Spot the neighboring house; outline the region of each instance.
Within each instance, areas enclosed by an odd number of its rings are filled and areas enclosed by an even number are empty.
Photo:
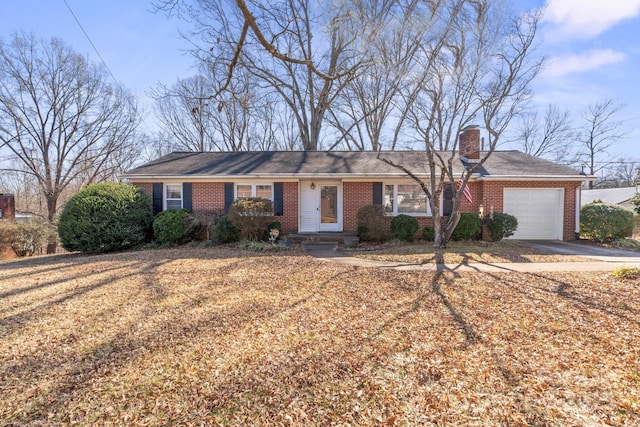
[[[609,204],[618,205],[630,210],[634,210],[634,208],[629,201],[638,193],[636,187],[626,187],[624,188],[594,189],[592,190],[583,190],[581,204],[582,206],[597,201]]]
[[[374,152],[175,152],[129,171],[121,177],[145,190],[153,199],[154,211],[183,208],[198,212],[228,209],[235,199],[245,197],[264,197],[273,200],[276,219],[282,223],[284,233],[356,232],[356,211],[365,204],[384,204],[390,219],[400,213],[417,217],[422,227],[431,223],[429,204],[419,186],[401,171],[378,160]],[[578,231],[581,183],[590,178],[573,169],[515,151],[495,151],[479,172],[471,177],[469,185],[472,201],[462,198],[462,211],[475,213],[506,212],[517,217],[520,226],[513,238],[573,240]],[[467,128],[461,135],[461,156],[454,166],[457,176],[461,176],[465,166],[479,159],[479,128]],[[404,165],[424,179],[429,175],[424,159],[425,153],[418,151],[382,152],[381,155]],[[450,191],[447,199],[442,202],[442,211],[446,214],[451,211]]]

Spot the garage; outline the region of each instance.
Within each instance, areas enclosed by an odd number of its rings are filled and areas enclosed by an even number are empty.
[[[563,240],[563,223],[564,189],[511,189],[505,188],[503,195],[503,212],[507,213],[516,217],[518,221],[518,228],[511,239],[550,240]]]

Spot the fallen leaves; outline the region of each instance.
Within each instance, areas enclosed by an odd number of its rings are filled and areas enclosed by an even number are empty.
[[[640,288],[599,273],[563,274],[413,272],[357,268],[323,262],[294,251],[269,255],[250,253],[228,248],[179,248],[89,257],[62,256],[10,261],[0,263],[0,425],[74,424],[145,425],[171,424],[210,425],[583,425],[595,424],[636,425],[640,417]]]

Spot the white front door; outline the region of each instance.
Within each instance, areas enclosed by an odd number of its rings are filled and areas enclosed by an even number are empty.
[[[305,232],[332,231],[342,231],[342,187],[340,182],[300,181],[300,205],[299,232]]]

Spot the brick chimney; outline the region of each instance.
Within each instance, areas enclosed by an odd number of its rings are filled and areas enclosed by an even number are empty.
[[[14,194],[4,194],[0,193],[0,219],[4,219],[11,220],[15,219],[15,211]]]
[[[480,130],[478,125],[470,125],[463,129],[459,136],[459,153],[461,157],[464,157],[469,160],[480,160]]]

